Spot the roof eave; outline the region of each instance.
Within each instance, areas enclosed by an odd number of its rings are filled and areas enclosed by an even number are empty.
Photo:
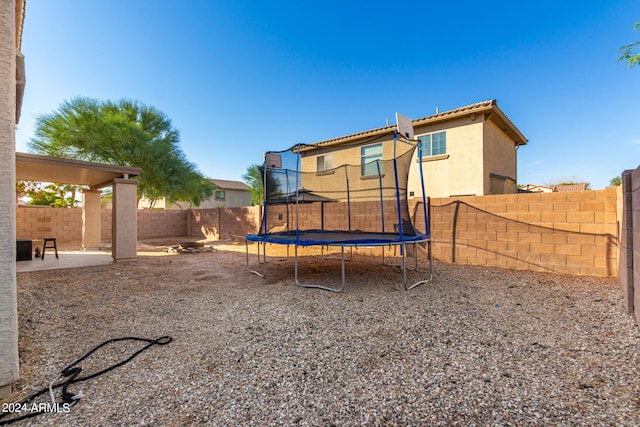
[[[489,112],[490,114],[488,118],[494,122],[500,129],[513,139],[516,146],[526,145],[528,140],[508,118],[497,105],[497,100],[490,100],[444,112],[418,119],[412,121],[414,128],[420,126],[428,124],[453,120],[473,114]],[[372,138],[384,135],[392,132],[396,129],[396,125],[392,125],[328,140],[321,141],[311,145],[308,149],[340,145],[346,143],[366,138]]]

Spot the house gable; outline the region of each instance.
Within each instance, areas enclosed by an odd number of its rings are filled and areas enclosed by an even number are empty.
[[[409,178],[408,187],[409,197],[421,193],[418,164],[423,168],[424,181],[427,194],[434,197],[512,193],[516,192],[517,169],[516,148],[529,142],[497,105],[496,100],[489,100],[418,119],[412,121],[416,138],[421,138],[425,144],[437,139],[446,149],[433,150],[434,146],[425,147],[423,160],[418,162],[417,151]],[[316,143],[302,148],[302,170],[308,172],[320,172],[321,165],[330,165],[334,168],[344,164],[359,164],[363,159],[360,149],[393,138],[394,125],[374,129]]]

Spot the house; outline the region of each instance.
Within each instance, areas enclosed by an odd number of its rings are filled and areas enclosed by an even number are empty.
[[[529,184],[522,186],[519,188],[519,192],[526,193],[550,193],[554,191],[552,187],[541,185],[532,184]]]
[[[244,182],[218,179],[210,179],[216,186],[213,194],[210,198],[203,201],[197,208],[202,209],[218,208],[223,207],[228,208],[237,207],[252,206],[252,201],[251,190]],[[178,202],[172,204],[168,203],[163,199],[159,199],[153,205],[153,209],[181,209],[196,208],[187,203]],[[138,209],[147,209],[151,207],[151,201],[143,197],[138,204]]]
[[[204,201],[199,207],[203,209],[210,208],[224,207],[228,208],[237,207],[252,206],[252,201],[251,190],[244,182],[218,179],[212,179],[212,180],[216,186],[216,188],[212,197]]]
[[[528,143],[525,137],[498,106],[496,100],[489,100],[447,111],[412,121],[416,138],[422,142],[423,156],[420,162],[416,149],[409,174],[408,190],[409,198],[421,195],[418,164],[422,165],[426,195],[433,197],[439,197],[517,193],[517,149]],[[392,132],[397,126],[391,125],[316,143],[302,153],[302,171],[320,173],[345,164],[364,164],[383,158],[382,142],[393,138]],[[362,166],[363,177],[367,176],[367,168]]]
[[[586,183],[577,183],[575,184],[560,184],[556,185],[548,186],[529,184],[520,187],[518,192],[529,193],[537,193],[560,192],[566,192],[583,191],[587,190],[588,184]]]

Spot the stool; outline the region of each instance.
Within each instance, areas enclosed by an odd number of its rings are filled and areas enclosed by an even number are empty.
[[[59,259],[58,254],[56,242],[56,238],[44,238],[43,248],[41,256],[41,259],[44,260],[45,254],[45,252],[47,248],[54,249],[55,253],[56,259]],[[48,243],[52,243],[52,247],[47,245]]]

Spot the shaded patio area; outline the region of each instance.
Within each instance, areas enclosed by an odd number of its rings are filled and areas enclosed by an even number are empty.
[[[59,259],[57,259],[53,250],[47,252],[44,259],[35,257],[31,260],[21,261],[16,261],[16,273],[26,272],[50,270],[103,265],[114,263],[110,249],[108,251],[98,250],[90,250],[58,251]]]

